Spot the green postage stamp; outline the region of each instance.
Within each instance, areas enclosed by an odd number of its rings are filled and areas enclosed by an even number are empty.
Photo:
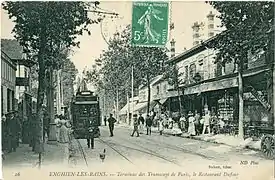
[[[168,37],[169,6],[169,2],[133,2],[132,13],[132,46],[142,46],[159,47],[163,47],[166,45]]]

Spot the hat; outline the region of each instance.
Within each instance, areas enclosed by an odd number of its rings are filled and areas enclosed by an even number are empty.
[[[188,116],[194,115],[193,114],[190,110],[188,113]]]

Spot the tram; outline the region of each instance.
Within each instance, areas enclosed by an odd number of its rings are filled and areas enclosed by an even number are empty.
[[[101,124],[100,116],[99,97],[96,95],[91,91],[85,90],[87,91],[81,91],[76,93],[76,96],[74,96],[71,105],[71,111],[73,127],[73,132],[75,139],[87,139],[87,140],[91,138],[91,134],[94,138],[98,138],[100,136],[100,132],[99,127]]]

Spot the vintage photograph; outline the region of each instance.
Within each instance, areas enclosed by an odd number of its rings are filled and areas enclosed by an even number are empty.
[[[275,178],[275,153],[274,116],[275,112],[274,29],[274,1],[164,1],[101,0],[103,1],[1,1],[1,125],[2,179],[98,179],[102,180],[117,179],[137,179],[224,180],[271,180]]]

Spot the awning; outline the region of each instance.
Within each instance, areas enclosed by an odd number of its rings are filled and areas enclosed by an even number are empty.
[[[128,109],[129,108],[130,108],[130,112],[128,113],[130,113],[132,109],[132,107],[133,103],[135,107],[136,103],[137,102],[129,102],[131,103],[127,103],[119,112],[119,115],[127,115]]]
[[[159,100],[158,101],[162,106],[168,99],[168,98],[164,98]]]
[[[224,89],[235,87],[238,87],[238,82],[237,77],[233,77],[233,78],[222,79],[217,81],[210,82],[196,85],[195,86],[187,87],[184,90],[184,95],[200,93],[203,92],[212,91]]]
[[[134,112],[139,113],[145,112],[147,108],[147,104],[149,104],[147,102],[144,102],[136,104],[135,109],[134,107]],[[156,101],[151,101],[150,104],[150,108],[149,109],[150,111],[154,108],[157,103]]]

